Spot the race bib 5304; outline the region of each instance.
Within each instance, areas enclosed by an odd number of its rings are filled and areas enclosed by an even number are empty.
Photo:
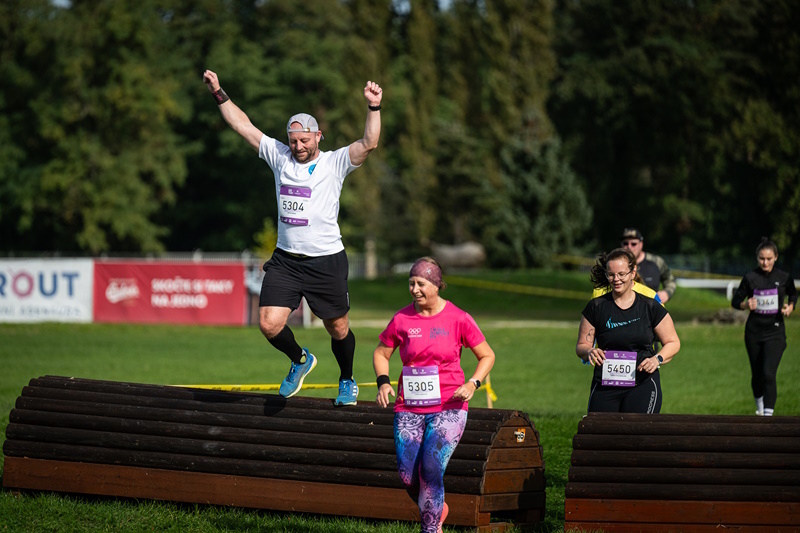
[[[307,226],[309,223],[309,212],[312,188],[306,187],[300,187],[281,185],[279,199],[279,211],[280,221],[289,224]]]

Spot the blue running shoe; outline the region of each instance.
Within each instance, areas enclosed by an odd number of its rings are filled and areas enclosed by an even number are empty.
[[[354,379],[350,379],[348,380],[339,380],[339,386],[338,395],[334,402],[335,405],[339,406],[356,405],[359,391],[358,387]]]
[[[305,362],[300,364],[292,362],[290,370],[287,376],[282,382],[279,389],[279,394],[285,398],[292,397],[300,391],[305,377],[313,370],[317,363],[317,358],[305,348],[302,349],[305,355]]]

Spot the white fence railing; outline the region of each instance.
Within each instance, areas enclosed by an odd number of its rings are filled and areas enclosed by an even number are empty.
[[[740,279],[735,280],[727,279],[708,279],[686,278],[676,278],[676,283],[679,287],[713,289],[726,289],[726,296],[729,301],[732,300],[733,293],[738,287],[741,281]],[[800,289],[800,280],[795,280],[795,286]]]

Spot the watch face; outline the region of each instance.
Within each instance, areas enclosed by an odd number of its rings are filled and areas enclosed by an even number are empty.
[[[657,355],[657,360],[660,362],[658,363],[663,363],[663,357],[661,355]]]

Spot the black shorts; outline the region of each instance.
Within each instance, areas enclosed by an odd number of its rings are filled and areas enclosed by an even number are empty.
[[[633,387],[615,387],[602,385],[596,380],[592,380],[588,412],[611,412],[659,414],[661,409],[662,399],[660,380],[660,373],[656,371],[643,381]]]
[[[349,267],[347,256],[344,250],[335,254],[315,257],[297,256],[277,248],[271,258],[262,266],[265,272],[260,295],[260,307],[270,306],[297,309],[303,296],[313,313],[323,320],[341,317],[349,311],[348,271]]]

